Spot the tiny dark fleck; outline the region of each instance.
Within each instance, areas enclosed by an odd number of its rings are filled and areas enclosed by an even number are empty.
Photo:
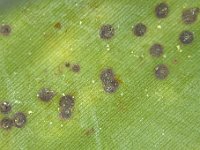
[[[169,10],[168,4],[164,3],[161,3],[157,5],[155,9],[155,13],[157,17],[161,19],[162,18],[166,18],[168,16]]]
[[[0,123],[0,127],[4,129],[9,129],[13,126],[13,122],[12,119],[8,118],[3,118]]]
[[[113,69],[104,69],[101,73],[100,78],[102,82],[104,90],[104,91],[110,93],[114,93],[117,89],[119,85],[119,83],[115,78],[115,76],[112,70]]]
[[[1,102],[0,105],[0,112],[6,114],[10,112],[11,110],[11,106],[9,102]]]
[[[51,90],[46,88],[44,88],[40,90],[38,94],[38,98],[43,101],[45,102],[49,102],[55,95],[54,91]]]
[[[192,42],[194,38],[193,33],[189,31],[185,31],[181,32],[181,33],[179,37],[179,40],[184,44],[188,44],[192,43]]]
[[[86,130],[85,129],[85,134],[86,136],[90,136],[94,134],[95,133],[95,129],[94,128],[90,128]]]
[[[107,40],[112,38],[114,36],[115,32],[114,27],[112,25],[108,24],[104,25],[102,25],[100,29],[99,36],[100,34],[100,38],[105,39]]]
[[[68,62],[66,62],[65,65],[65,67],[70,67],[70,63]]]
[[[145,32],[146,34],[147,28],[144,24],[140,23],[139,23],[133,27],[132,32],[135,34],[133,35],[140,36],[144,36]]]
[[[80,66],[77,64],[73,64],[71,68],[73,72],[78,73],[80,70]]]
[[[55,24],[54,27],[54,28],[59,29],[63,28],[62,27],[61,23],[59,22]]]
[[[186,24],[190,24],[194,23],[197,19],[198,13],[199,15],[200,9],[198,8],[189,8],[191,9],[187,9],[182,12],[182,21]]]
[[[160,64],[156,66],[155,71],[155,75],[157,79],[164,80],[166,77],[167,79],[167,77],[169,73],[168,67],[167,66],[163,64]]]
[[[19,112],[15,114],[13,118],[14,126],[18,128],[21,128],[25,126],[23,125],[25,125],[27,120],[25,114],[21,112]]]
[[[155,45],[151,46],[150,51],[150,55],[154,57],[159,57],[163,54],[163,50],[164,50],[163,46],[159,44],[153,44]]]
[[[72,110],[70,109],[61,108],[60,111],[60,117],[65,120],[70,119],[72,115]]]
[[[74,101],[74,97],[70,95],[66,95],[60,98],[59,106],[61,107],[65,107],[63,108],[69,109],[73,107],[75,102]]]

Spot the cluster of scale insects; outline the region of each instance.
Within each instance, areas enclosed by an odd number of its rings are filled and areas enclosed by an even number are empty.
[[[104,68],[101,72],[99,77],[102,83],[103,88],[105,92],[109,93],[113,93],[119,88],[119,83],[112,69],[113,68]],[[60,117],[63,119],[69,119],[71,116],[74,108],[75,102],[75,96],[68,94],[61,97],[59,103]],[[27,122],[26,115],[22,112],[17,112],[12,118],[4,117],[0,122],[0,127],[5,129],[9,129],[13,126],[20,128],[24,127],[25,123]],[[183,23],[187,25],[192,24],[196,22],[200,9],[198,8],[189,8],[184,10],[183,10],[181,18]],[[102,40],[108,40],[112,39],[115,34],[115,28],[110,24],[105,24],[100,27],[99,35]],[[162,19],[167,18],[170,12],[170,9],[167,3],[161,3],[156,6],[154,11],[155,15],[158,19]],[[169,70],[167,64],[159,64],[154,68],[154,72],[156,79],[163,80],[167,78],[169,74]],[[38,99],[44,102],[50,102],[55,95],[55,91],[48,88],[41,88],[37,95]],[[188,30],[183,30],[179,35],[179,41],[184,45],[191,44],[194,39],[194,33]],[[140,22],[132,27],[132,34],[139,38],[144,37],[148,30],[146,25]],[[149,49],[149,54],[153,57],[158,58],[162,56],[164,52],[164,46],[160,43],[154,43]],[[0,102],[0,112],[5,115],[8,115],[12,107],[10,103],[6,101]],[[12,30],[10,25],[6,24],[2,24],[0,27],[0,34],[4,36],[9,36]],[[70,67],[73,72],[78,73],[80,70],[80,65],[76,64],[71,65],[70,63],[66,63],[65,66]],[[56,28],[61,28],[60,24],[56,24]]]

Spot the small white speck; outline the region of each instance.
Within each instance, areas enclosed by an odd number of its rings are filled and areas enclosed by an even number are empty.
[[[44,33],[43,31],[43,35],[46,35],[45,31]]]
[[[132,54],[135,52],[131,51]]]
[[[166,55],[163,55],[163,58],[166,58]]]
[[[20,104],[21,102],[17,100],[15,100],[16,105],[17,104]]]
[[[164,136],[165,134],[163,131],[162,135]]]
[[[49,122],[50,125],[52,125],[52,122]]]
[[[143,121],[144,118],[142,118],[141,117],[140,122]]]
[[[191,58],[193,56],[188,55],[188,58]]]
[[[95,80],[92,80],[92,83],[95,83]]]
[[[63,124],[61,124],[61,127],[63,127]]]
[[[119,94],[122,96],[125,94],[123,93]]]
[[[32,114],[33,112],[32,111],[28,111],[28,114]]]
[[[149,94],[145,95],[148,97],[149,97]]]
[[[158,25],[157,28],[160,29],[162,28],[161,25]]]
[[[63,94],[62,92],[62,96],[65,96],[64,92]]]
[[[182,49],[180,49],[179,51],[181,54],[182,50]]]
[[[82,21],[80,21],[79,24],[82,25]]]
[[[177,47],[177,50],[180,50],[180,45],[175,46]]]

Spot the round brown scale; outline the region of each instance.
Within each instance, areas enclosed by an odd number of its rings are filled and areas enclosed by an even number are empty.
[[[11,110],[11,106],[9,102],[1,102],[0,105],[0,112],[4,114],[6,114],[10,112]]]
[[[13,118],[13,122],[15,127],[20,128],[24,127],[25,123],[26,125],[27,120],[25,114],[21,112],[19,112],[15,114]]]
[[[200,9],[198,8],[189,8],[191,9],[187,9],[182,12],[182,21],[186,24],[190,24],[194,23],[197,19],[198,13],[199,15]]]
[[[4,129],[11,129],[13,125],[13,123],[12,119],[8,118],[3,118],[0,122],[0,127]]]
[[[109,84],[105,84],[104,87],[104,91],[108,93],[113,93],[117,91],[115,90],[117,90],[119,85],[118,81],[114,80],[112,82],[111,80]]]
[[[134,34],[134,35],[139,37],[144,36],[145,32],[146,34],[147,28],[143,23],[139,23],[133,27],[132,31]]]
[[[104,25],[102,25],[100,29],[99,36],[100,34],[100,38],[107,40],[112,38],[114,36],[115,32],[114,27],[112,25],[108,24]]]
[[[66,120],[71,118],[72,114],[72,110],[70,109],[61,108],[60,111],[60,115],[61,119],[62,119]]]
[[[54,91],[51,90],[47,88],[44,88],[40,90],[38,94],[38,98],[43,101],[45,102],[49,102],[55,95]]]
[[[150,51],[150,55],[154,57],[160,57],[163,53],[164,48],[163,47],[161,44],[153,44],[155,45],[151,46]]]
[[[160,64],[156,66],[155,69],[155,74],[156,78],[162,80],[166,79],[169,73],[168,67],[167,66],[163,64]]]
[[[59,106],[66,109],[71,109],[74,105],[75,104],[73,96],[69,95],[66,95],[60,98]]]
[[[168,16],[169,10],[168,4],[164,3],[162,3],[158,4],[155,8],[155,13],[157,17],[157,18],[161,19],[162,18],[166,18]]]
[[[11,31],[11,27],[8,25],[1,25],[0,28],[0,34],[5,35],[3,36],[7,36],[10,35]]]
[[[113,69],[105,69],[101,72],[100,76],[101,82],[102,80],[103,87],[105,92],[110,93],[114,93],[118,88],[119,84],[117,80],[116,81],[115,76],[112,70]]]
[[[180,42],[184,44],[189,44],[193,42],[194,38],[194,36],[192,32],[188,31],[185,31],[181,32],[181,33],[179,37]]]
[[[73,64],[71,68],[73,72],[77,73],[80,72],[80,66],[77,64]]]

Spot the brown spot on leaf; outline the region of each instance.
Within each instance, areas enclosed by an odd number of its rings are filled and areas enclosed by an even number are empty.
[[[181,34],[179,35],[179,39],[181,43],[185,44],[189,44],[193,42],[194,36],[192,32],[190,31],[185,31],[181,32]]]
[[[81,69],[79,65],[78,64],[74,64],[71,66],[71,70],[76,73],[80,72],[80,68]]]
[[[167,77],[169,73],[168,67],[167,66],[163,64],[160,64],[156,66],[154,70],[155,71],[155,75],[157,79],[164,80],[166,77],[167,79]]]
[[[166,18],[167,17],[169,12],[169,8],[168,4],[164,3],[161,3],[157,5],[155,9],[155,13],[157,17],[157,18],[161,19],[162,18]]]
[[[11,27],[8,25],[1,25],[0,28],[0,34],[5,35],[3,36],[7,36],[10,35],[11,31]]]
[[[72,114],[73,108],[75,104],[74,97],[70,95],[66,95],[62,97],[61,96],[59,103],[60,113],[60,117],[65,120],[68,119],[70,119]]]
[[[114,36],[115,32],[114,27],[112,25],[108,24],[104,25],[102,25],[100,29],[99,36],[100,34],[100,38],[107,40],[112,38]]]
[[[57,22],[54,26],[54,28],[59,29],[63,28],[62,27],[61,23],[59,22]]]
[[[1,102],[0,105],[0,112],[6,114],[10,112],[11,110],[11,106],[9,102]]]
[[[4,129],[11,129],[13,125],[13,123],[12,119],[8,118],[3,118],[0,122],[0,127]]]
[[[105,69],[101,72],[100,77],[101,80],[103,85],[104,91],[108,93],[112,93],[116,92],[117,88],[118,90],[119,83],[116,79],[116,78],[112,70],[113,69],[108,68],[110,69]]]
[[[66,62],[65,65],[65,67],[70,67],[70,63],[68,62]]]
[[[200,11],[200,9],[198,8],[189,8],[191,9],[187,9],[182,12],[182,21],[186,24],[190,24],[194,23],[197,19],[198,15]]]
[[[54,91],[51,90],[47,88],[44,88],[40,90],[38,94],[38,98],[43,101],[45,102],[49,102],[55,95]]]
[[[95,129],[93,128],[88,128],[90,129],[86,129],[84,133],[86,136],[90,136],[94,134],[95,134]]]
[[[143,23],[139,23],[135,25],[132,29],[132,31],[134,35],[139,37],[144,36],[145,32],[146,34],[147,28]]]
[[[19,112],[15,114],[13,118],[14,126],[18,128],[20,128],[24,127],[25,123],[26,125],[27,120],[25,114],[21,112]]]
[[[163,53],[164,48],[163,47],[161,44],[155,44],[151,46],[150,51],[150,55],[154,57],[160,57]]]

